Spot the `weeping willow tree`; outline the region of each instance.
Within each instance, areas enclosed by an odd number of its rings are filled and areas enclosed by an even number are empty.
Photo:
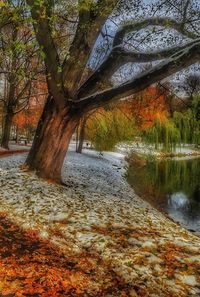
[[[194,100],[193,98],[192,107],[193,117],[198,121],[200,121],[200,93],[199,95],[195,96]]]
[[[144,140],[148,143],[155,145],[155,149],[159,149],[161,148],[165,151],[171,151],[182,144],[192,144],[196,147],[200,146],[200,94],[193,99],[192,105],[190,109],[183,113],[179,112],[174,112],[172,119],[166,119],[165,121],[161,121],[158,117],[155,121],[152,126],[145,130],[142,135]]]
[[[194,116],[193,112],[190,110],[183,114],[177,112],[175,113],[173,118],[175,123],[179,130],[181,135],[181,143],[186,144],[193,144],[197,146],[200,145],[200,120],[196,119]]]
[[[158,117],[152,126],[146,129],[143,133],[143,138],[146,142],[147,143],[155,145],[155,149],[162,149],[165,151],[170,151],[174,150],[177,144],[180,144],[181,140],[180,132],[172,120],[161,121]]]
[[[200,96],[196,96],[193,100],[191,108],[186,111],[188,112],[182,113],[175,112],[173,118],[174,122],[178,128],[181,134],[181,141],[184,145],[186,143],[190,144],[194,144],[197,148],[200,144]]]
[[[134,119],[128,118],[126,114],[121,111],[117,109],[109,110],[100,112],[98,111],[93,117],[88,120],[86,127],[86,140],[90,140],[96,150],[101,151],[106,151],[113,150],[116,144],[123,141],[131,141],[136,134],[136,129]]]

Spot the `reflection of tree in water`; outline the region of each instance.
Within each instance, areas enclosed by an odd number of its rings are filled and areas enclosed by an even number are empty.
[[[177,192],[179,193],[168,194],[167,197],[168,206],[173,208],[176,209],[181,209],[188,210],[190,207],[190,202],[185,194],[181,192]]]
[[[152,174],[152,182],[158,194],[164,196],[165,198],[167,194],[169,198],[164,200],[164,207],[170,215],[176,219],[180,220],[189,225],[197,224],[200,220],[200,203],[199,192],[200,170],[200,159],[193,159],[189,160],[184,160],[180,161],[168,160],[157,162],[153,162],[155,163],[149,166],[153,166],[156,174]]]
[[[193,196],[193,198],[195,201],[200,203],[200,186],[197,186],[194,191]]]
[[[168,195],[167,196],[167,211],[173,216],[174,216],[180,220],[185,222],[185,223],[190,225],[193,224],[200,222],[200,203],[199,203],[192,199],[190,199],[182,192],[179,192]]]
[[[128,180],[133,185],[134,189],[138,189],[138,193],[143,196],[155,205],[155,207],[159,208],[165,211],[175,220],[179,221],[193,229],[200,230],[200,183],[199,185],[200,177],[200,158],[195,159],[185,160],[179,160],[167,159],[159,161],[155,161],[147,162],[146,166],[136,168],[135,165],[129,168],[128,173]]]
[[[185,193],[189,200],[193,200],[195,195],[196,199],[197,199],[199,189],[200,173],[200,157],[199,159],[183,160],[178,161],[169,159],[164,161],[149,162],[145,169],[146,182],[154,186],[157,193],[164,194],[168,194],[172,193],[181,192]]]

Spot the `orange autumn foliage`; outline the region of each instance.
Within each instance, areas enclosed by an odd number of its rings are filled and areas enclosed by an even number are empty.
[[[140,130],[143,130],[147,128],[152,125],[155,120],[155,119],[159,117],[162,121],[166,120],[168,112],[167,106],[165,102],[165,94],[160,91],[159,89],[154,86],[151,86],[145,90],[135,95],[131,98],[129,98],[125,101],[121,101],[119,104],[120,108],[127,114],[135,118],[136,123]]]
[[[0,296],[21,297],[35,296],[48,297],[59,297],[66,296],[70,297],[93,296],[106,296],[112,291],[116,296],[120,296],[121,290],[129,289],[120,278],[115,275],[108,263],[97,256],[88,252],[76,253],[71,252],[71,248],[65,255],[58,247],[51,244],[49,240],[40,239],[36,231],[32,230],[23,231],[20,227],[16,225],[8,219],[5,213],[0,213]]]
[[[39,119],[42,112],[46,96],[45,93],[47,93],[47,87],[45,82],[41,83],[37,82],[33,85],[33,93],[35,90],[36,95],[29,98],[27,106],[20,112],[15,115],[13,120],[13,124],[19,129],[21,130],[29,128],[34,129],[36,128]]]
[[[26,109],[15,115],[13,122],[13,124],[19,128],[20,130],[24,129],[28,128],[26,127],[36,128],[38,121],[42,111],[42,106],[34,105],[34,106],[30,104]]]

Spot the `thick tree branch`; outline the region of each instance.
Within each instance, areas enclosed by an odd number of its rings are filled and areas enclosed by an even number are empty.
[[[13,113],[14,115],[19,113],[25,109],[27,106],[28,108],[29,102],[30,101],[26,101],[24,105],[22,103],[18,110],[15,110]]]
[[[165,28],[172,28],[190,38],[197,38],[196,34],[195,34],[184,29],[183,24],[179,23],[174,20],[170,18],[160,17],[156,17],[148,19],[135,23],[129,23],[121,27],[117,32],[114,38],[113,43],[113,48],[111,52],[101,65],[98,68],[87,80],[79,89],[78,93],[78,97],[86,96],[98,90],[99,88],[102,89],[107,82],[116,71],[123,65],[130,62],[135,63],[149,62],[159,60],[171,56],[175,52],[186,47],[184,46],[179,46],[151,53],[146,53],[132,52],[125,50],[122,46],[125,35],[130,32],[137,31],[149,26],[161,26]]]
[[[185,25],[186,23],[188,11],[188,8],[190,4],[191,0],[187,0],[184,7],[183,11],[183,15],[181,25],[182,30],[184,30]]]
[[[91,110],[95,108],[100,107],[110,102],[129,96],[138,92],[146,88],[152,84],[165,78],[199,61],[200,61],[200,40],[197,40],[192,44],[184,49],[176,53],[169,58],[149,70],[148,70],[135,78],[123,84],[111,89],[106,90],[102,92],[94,94],[88,97],[86,97],[72,103],[73,107],[83,110]]]
[[[27,91],[31,89],[31,80],[28,80],[25,84],[24,86],[16,97],[15,101],[18,102]]]
[[[114,38],[113,43],[113,47],[118,46],[116,45],[121,45],[126,34],[131,32],[138,31],[146,27],[151,26],[160,26],[166,28],[170,28],[175,30],[185,36],[189,38],[194,39],[198,37],[195,33],[188,31],[184,28],[182,23],[180,23],[173,19],[165,17],[156,17],[152,18],[146,19],[140,22],[134,23],[129,23],[121,27],[117,32]]]
[[[87,96],[93,92],[93,93],[104,86],[110,79],[113,74],[122,66],[130,62],[135,63],[140,63],[151,62],[161,60],[167,58],[171,56],[175,53],[181,50],[186,48],[186,44],[181,46],[172,47],[167,49],[149,53],[141,52],[135,52],[126,50],[120,46],[115,46],[111,52],[105,60],[99,67],[87,80],[80,88],[78,94],[79,97]],[[187,43],[187,47],[195,42],[193,41],[189,42],[191,43]]]
[[[2,30],[2,28],[12,23],[14,23],[13,18],[13,12],[8,5],[7,5],[0,7],[0,30]]]
[[[48,5],[46,5],[41,1],[27,0],[28,3],[31,9],[31,13],[33,20],[34,27],[37,40],[44,55],[44,59],[46,67],[47,73],[47,80],[50,92],[53,96],[59,106],[64,106],[66,102],[65,103],[65,98],[62,85],[62,73],[58,54],[51,34],[51,29],[49,17],[50,11],[51,11],[50,4],[51,1],[48,1]]]
[[[84,70],[87,63],[93,47],[102,27],[115,6],[119,0],[98,0],[97,2],[86,5],[87,0],[79,0],[79,20],[75,36],[70,48],[67,56],[63,64],[63,82],[66,88],[69,92],[72,98],[77,90]]]

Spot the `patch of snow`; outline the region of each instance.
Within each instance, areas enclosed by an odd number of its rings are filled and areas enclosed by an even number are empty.
[[[184,283],[188,285],[193,286],[197,285],[196,278],[194,275],[178,275],[177,277]]]
[[[142,245],[142,248],[155,249],[157,247],[156,244],[150,241],[146,241],[148,242],[144,242]]]
[[[160,150],[156,150],[154,146],[153,145],[149,145],[144,143],[139,143],[133,142],[131,143],[122,143],[118,145],[116,147],[118,151],[125,155],[125,154],[133,152],[133,153],[137,153],[147,155],[156,156],[154,157],[159,157],[163,155],[163,152]],[[176,147],[174,151],[173,152],[174,155],[178,155],[181,154],[186,156],[174,157],[174,158],[178,160],[181,159],[181,160],[184,159],[192,158],[193,155],[200,155],[200,151],[193,146],[191,145],[183,145],[185,146]]]

